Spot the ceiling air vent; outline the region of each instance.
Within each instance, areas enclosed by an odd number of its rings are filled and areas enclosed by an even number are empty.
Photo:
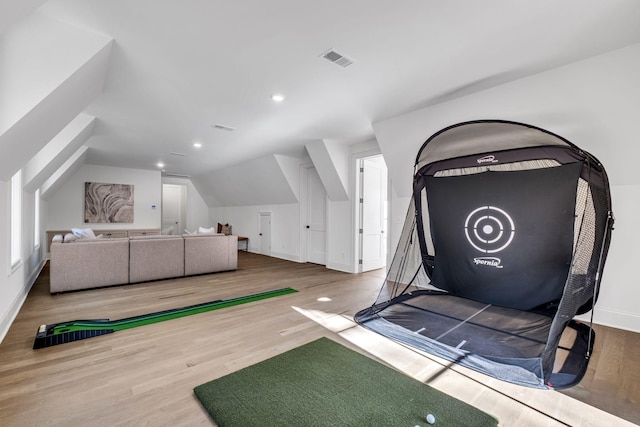
[[[345,57],[332,49],[320,55],[324,58],[335,64],[345,68],[354,63],[354,61],[346,57]]]
[[[236,130],[235,128],[228,126],[227,126],[220,124],[216,124],[212,126],[212,127],[216,129],[228,131],[232,131]]]
[[[171,155],[178,156],[187,156],[187,154],[179,152],[170,152]]]

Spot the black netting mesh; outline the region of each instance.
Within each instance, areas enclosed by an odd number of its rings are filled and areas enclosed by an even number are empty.
[[[567,141],[547,131],[518,123],[498,121],[480,121],[460,124],[437,133],[425,143],[417,156],[413,195],[396,252],[377,300],[355,316],[357,322],[384,335],[504,380],[537,388],[563,388],[579,383],[586,369],[594,338],[592,328],[574,321],[573,316],[590,311],[596,300],[612,227],[611,202],[606,172],[595,158]]]

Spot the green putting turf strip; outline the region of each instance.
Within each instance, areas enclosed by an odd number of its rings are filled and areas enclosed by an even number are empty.
[[[298,292],[291,288],[284,288],[245,296],[223,300],[218,300],[200,304],[111,321],[107,320],[79,320],[42,326],[46,329],[38,331],[34,345],[34,349],[50,346],[109,333],[178,318],[261,300]]]
[[[53,330],[53,335],[58,334],[78,331],[83,330],[95,330],[112,329],[116,331],[137,327],[201,313],[238,305],[297,292],[297,291],[291,288],[284,288],[282,289],[255,294],[224,300],[219,300],[191,306],[159,312],[111,321],[75,321],[56,325]]]

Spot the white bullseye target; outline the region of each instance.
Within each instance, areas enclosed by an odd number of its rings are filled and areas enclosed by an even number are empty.
[[[512,241],[515,234],[515,226],[513,221],[509,214],[503,210],[499,208],[491,206],[484,206],[476,209],[471,212],[466,219],[464,228],[467,239],[474,248],[485,253],[496,253],[505,249]]]

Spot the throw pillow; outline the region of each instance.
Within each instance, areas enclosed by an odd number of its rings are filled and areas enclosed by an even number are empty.
[[[214,227],[207,228],[203,227],[199,227],[198,230],[198,234],[216,234]]]
[[[225,235],[231,235],[232,231],[232,226],[228,224],[226,224],[222,226],[220,232],[221,233]]]
[[[82,239],[82,238],[95,239],[96,237],[92,229],[88,228],[84,229],[72,228],[71,231],[77,238]]]
[[[63,242],[67,243],[68,242],[72,242],[78,239],[77,238],[73,233],[66,233],[63,239]]]

